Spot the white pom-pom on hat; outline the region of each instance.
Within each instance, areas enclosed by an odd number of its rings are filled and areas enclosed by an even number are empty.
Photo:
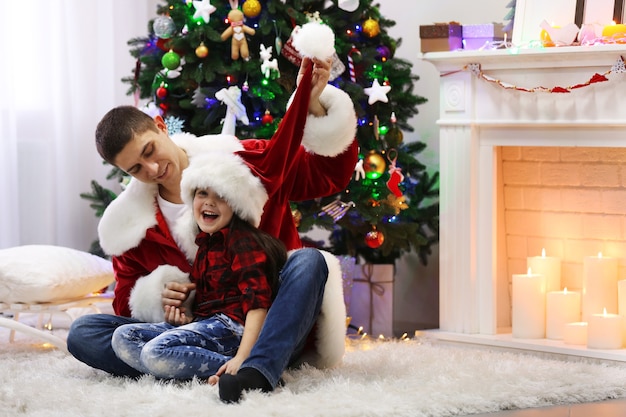
[[[331,28],[327,25],[320,22],[312,21],[293,31],[293,45],[303,57],[316,58],[324,60],[332,56],[335,52],[334,46],[335,42],[335,35]]]

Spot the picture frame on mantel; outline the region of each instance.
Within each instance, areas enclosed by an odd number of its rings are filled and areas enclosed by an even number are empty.
[[[534,41],[539,41],[541,30],[540,23],[545,20],[551,25],[562,27],[574,22],[579,28],[584,24],[593,24],[601,30],[603,26],[607,25],[614,21],[618,23],[623,23],[625,19],[626,7],[626,0],[517,0],[516,5],[512,38],[513,44],[522,47]]]

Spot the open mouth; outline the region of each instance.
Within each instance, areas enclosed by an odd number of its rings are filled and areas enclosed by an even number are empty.
[[[219,215],[215,213],[210,211],[202,211],[202,217],[203,219],[208,221],[215,220],[218,216]]]

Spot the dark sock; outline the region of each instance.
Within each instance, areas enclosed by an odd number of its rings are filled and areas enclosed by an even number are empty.
[[[267,379],[257,370],[253,368],[242,368],[236,375],[226,374],[222,375],[219,380],[219,396],[222,401],[228,403],[234,403],[239,401],[243,392],[250,390],[255,390],[259,389],[264,392],[269,392],[273,390],[273,388]]]

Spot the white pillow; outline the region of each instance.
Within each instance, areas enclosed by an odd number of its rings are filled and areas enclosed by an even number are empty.
[[[104,288],[114,281],[112,265],[110,261],[89,253],[65,247],[46,245],[26,245],[0,250],[0,303],[39,303],[75,299]]]

